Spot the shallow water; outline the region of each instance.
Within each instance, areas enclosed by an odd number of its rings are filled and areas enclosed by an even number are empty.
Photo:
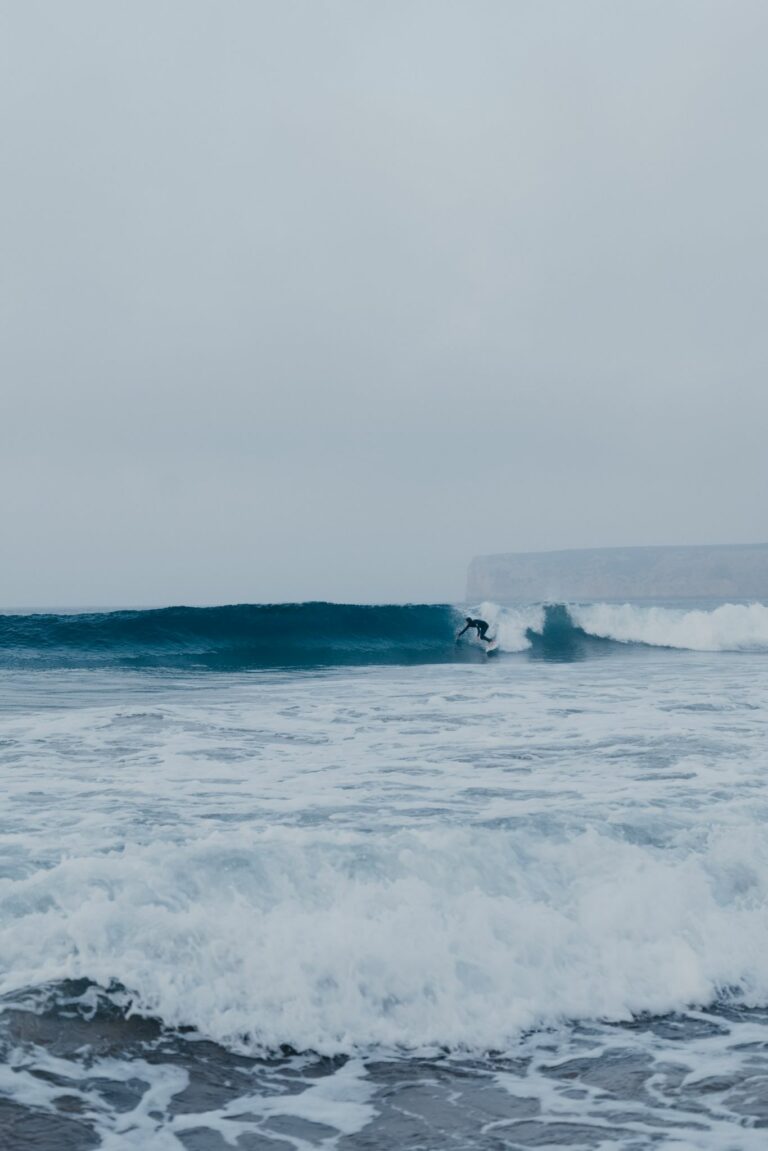
[[[476,663],[225,674],[73,668],[0,672],[0,761],[7,792],[0,837],[0,1118],[5,1148],[487,1148],[763,1148],[768,1120],[768,790],[768,668],[760,652],[689,652],[613,647],[607,657],[552,663],[519,655]]]

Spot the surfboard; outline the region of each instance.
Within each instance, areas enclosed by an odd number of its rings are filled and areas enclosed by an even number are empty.
[[[498,636],[494,635],[489,642],[478,636],[470,637],[468,641],[471,645],[487,653],[497,651],[499,643]]]
[[[462,636],[457,636],[457,643],[466,643],[487,653],[495,652],[499,646],[499,638],[497,634],[492,635],[487,641],[478,635],[473,633]]]

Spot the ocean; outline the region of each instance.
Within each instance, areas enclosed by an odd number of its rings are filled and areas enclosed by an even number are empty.
[[[0,761],[5,796],[0,823],[0,1148],[4,1151],[218,1151],[583,1149],[749,1151],[768,1147],[768,610],[765,604],[605,604],[467,607],[490,622],[500,650],[488,656],[479,642],[454,642],[464,611],[452,606],[348,606],[320,604],[0,615]]]

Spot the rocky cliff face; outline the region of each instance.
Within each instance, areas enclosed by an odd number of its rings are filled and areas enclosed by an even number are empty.
[[[502,602],[525,601],[574,601],[706,598],[729,599],[768,599],[768,544],[748,545],[616,548],[504,554],[476,557],[469,566],[467,599],[473,602],[486,599]]]

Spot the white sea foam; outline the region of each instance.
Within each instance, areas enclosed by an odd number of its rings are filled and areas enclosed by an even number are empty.
[[[182,845],[157,843],[110,854],[66,859],[51,869],[0,886],[0,992],[83,976],[105,985],[117,980],[135,995],[135,1007],[172,1025],[193,1024],[205,1035],[236,1048],[275,1048],[284,1043],[329,1054],[378,1047],[506,1048],[526,1028],[566,1018],[628,1019],[633,1013],[667,1011],[713,1000],[722,988],[738,988],[745,1000],[768,1001],[768,842],[758,830],[741,827],[711,832],[699,844],[660,850],[590,830],[559,842],[531,834],[443,828],[382,836],[291,828],[216,834]]]
[[[705,651],[768,650],[768,606],[761,604],[724,604],[712,610],[692,610],[658,607],[643,607],[629,604],[617,605],[601,603],[592,605],[568,607],[573,622],[589,634],[622,642],[633,642],[656,646]]]
[[[625,643],[636,643],[660,647],[705,651],[768,650],[768,606],[760,603],[744,604],[724,604],[709,610],[621,604],[596,603],[588,605],[569,605],[567,610],[574,624],[590,635]],[[503,607],[490,602],[484,602],[472,611],[491,624],[491,633],[498,637],[500,650],[512,653],[521,652],[531,647],[530,633],[543,634],[546,610],[542,605]]]
[[[541,632],[544,622],[544,609],[540,604],[516,608],[510,607],[502,608],[492,602],[483,602],[476,610],[477,615],[488,622],[490,626],[489,633],[497,638],[499,648],[503,651],[514,653],[525,651],[532,646],[527,631]]]
[[[281,1139],[297,1149],[331,1147],[359,1129],[373,1147],[401,1142],[404,1090],[430,1146],[448,1129],[479,1147],[498,1135],[541,1147],[549,1124],[576,1124],[590,1146],[623,1147],[665,1130],[664,1146],[747,1148],[743,1124],[762,1115],[758,1081],[768,999],[768,864],[765,717],[768,713],[768,673],[762,658],[647,651],[641,660],[613,647],[608,658],[565,663],[509,658],[424,668],[370,669],[307,675],[207,676],[1,676],[0,764],[7,795],[0,835],[0,993],[0,1045],[9,1059],[0,1090],[49,1122],[79,1099],[78,1115],[108,1147],[180,1148],[205,1128],[233,1141]],[[99,981],[118,1008],[185,1024],[237,1051],[291,1046],[359,1055],[350,1066],[306,1056],[247,1065],[184,1034],[146,1040],[155,1030],[107,1010],[94,988],[60,983],[71,976]],[[667,1020],[656,1014],[709,1003],[708,1019]],[[379,1061],[394,1049],[430,1052],[430,1059]],[[34,1026],[19,1023],[12,1002],[43,1013]],[[231,1087],[209,1094],[209,1072],[215,1065]],[[485,1091],[492,1067],[508,1075],[491,1099]],[[565,1019],[585,1021],[546,1032],[529,1030]],[[490,1047],[515,1055],[511,1063],[483,1056]],[[446,1062],[459,1066],[455,1077],[427,1069]],[[628,1027],[597,1023],[634,1017]]]
[[[636,673],[636,661],[600,660],[579,666],[491,661],[452,668],[380,670],[319,676],[191,681],[186,690],[149,682],[152,705],[116,703],[0,716],[0,756],[10,794],[0,845],[0,992],[76,977],[123,984],[141,1009],[172,1024],[187,1023],[228,1045],[292,1046],[328,1052],[377,1047],[503,1047],[524,1029],[559,1018],[615,1018],[712,1001],[726,987],[757,1003],[768,1002],[768,846],[763,830],[767,679],[745,659],[724,675],[718,658],[670,661],[661,653]]]

